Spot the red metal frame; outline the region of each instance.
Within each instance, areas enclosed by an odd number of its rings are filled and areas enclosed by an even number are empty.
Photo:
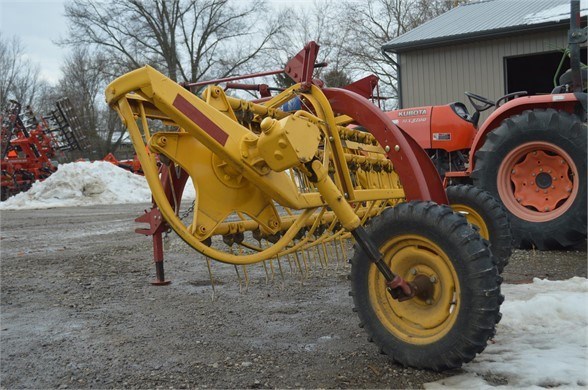
[[[0,184],[2,200],[19,192],[28,190],[35,181],[43,180],[51,175],[57,169],[51,160],[64,151],[87,148],[87,142],[79,127],[71,123],[71,103],[65,98],[57,102],[58,109],[45,116],[35,114],[29,105],[22,113],[20,103],[13,101],[0,117],[1,125],[2,156],[1,165],[1,180]]]
[[[370,131],[386,151],[400,177],[406,196],[408,200],[431,200],[441,204],[448,204],[447,198],[439,175],[429,157],[419,145],[409,136],[392,123],[385,114],[369,101],[354,92],[343,89],[331,88],[322,89],[336,113],[352,116],[357,123]]]

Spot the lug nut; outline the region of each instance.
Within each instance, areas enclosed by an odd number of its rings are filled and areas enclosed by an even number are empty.
[[[430,278],[430,282],[432,283],[436,283],[437,282],[437,278],[435,276],[431,276]]]
[[[417,274],[417,270],[414,268],[410,270],[410,272],[412,275],[416,275]]]
[[[432,305],[433,301],[431,299],[427,299],[426,302],[427,305]]]

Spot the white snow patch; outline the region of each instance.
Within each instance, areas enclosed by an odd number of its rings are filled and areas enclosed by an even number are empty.
[[[575,388],[588,386],[588,279],[575,277],[565,281],[554,281],[535,279],[532,284],[514,285],[503,285],[502,290],[506,298],[501,310],[503,317],[497,328],[497,334],[492,344],[472,362],[462,368],[466,373],[424,385],[426,389],[469,388],[483,389],[508,388],[543,388],[548,387]],[[492,386],[493,382],[501,385]]]
[[[556,22],[570,18],[570,5],[568,2],[567,4],[563,4],[544,10],[526,15],[523,20],[525,24],[536,24],[548,22]],[[588,14],[588,0],[582,0],[580,4],[580,13],[582,17]]]
[[[77,162],[60,165],[57,171],[44,181],[35,183],[27,192],[20,193],[0,203],[0,210],[35,209],[41,209],[57,207],[88,206],[94,205],[111,204],[148,203],[151,199],[151,194],[145,178],[118,167],[111,163],[100,161],[93,162]],[[183,199],[194,199],[195,193],[192,182],[189,178],[184,192]]]

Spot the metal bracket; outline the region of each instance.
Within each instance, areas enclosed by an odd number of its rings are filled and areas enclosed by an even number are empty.
[[[568,31],[568,40],[570,44],[578,44],[586,42],[588,39],[588,28],[582,28],[580,29],[576,29]]]

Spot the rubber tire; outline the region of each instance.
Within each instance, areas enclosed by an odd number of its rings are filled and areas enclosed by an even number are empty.
[[[488,191],[505,205],[498,192],[497,185],[498,171],[501,163],[511,150],[530,141],[539,141],[551,143],[563,149],[574,162],[578,171],[579,188],[576,198],[568,210],[560,216],[545,222],[530,222],[517,217],[508,210],[513,234],[515,247],[524,248],[534,247],[540,250],[556,249],[572,247],[586,240],[587,224],[587,191],[586,165],[587,147],[587,135],[586,126],[578,116],[552,109],[533,109],[506,119],[495,129],[488,133],[485,142],[475,155],[475,168],[472,173],[474,185]]]
[[[460,184],[448,187],[446,192],[450,205],[455,204],[460,204],[469,207],[474,210],[481,216],[485,223],[488,231],[490,248],[497,261],[498,272],[502,273],[509,260],[513,250],[513,238],[511,230],[508,212],[497,199],[488,192],[471,185]]]
[[[376,266],[365,257],[357,244],[354,256],[351,261],[351,294],[361,322],[360,326],[368,333],[368,340],[372,341],[392,360],[404,366],[441,371],[460,367],[464,363],[471,361],[476,355],[484,350],[488,341],[495,333],[495,325],[500,319],[500,305],[504,298],[500,293],[501,279],[486,241],[482,239],[462,215],[456,213],[447,205],[440,206],[432,202],[408,202],[387,209],[373,220],[372,224],[366,230],[370,238],[378,248],[395,236],[409,234],[424,237],[439,246],[451,260],[456,272],[461,291],[459,310],[453,327],[440,339],[429,344],[418,345],[405,342],[392,333],[382,324],[370,302],[368,276],[371,268]]]

